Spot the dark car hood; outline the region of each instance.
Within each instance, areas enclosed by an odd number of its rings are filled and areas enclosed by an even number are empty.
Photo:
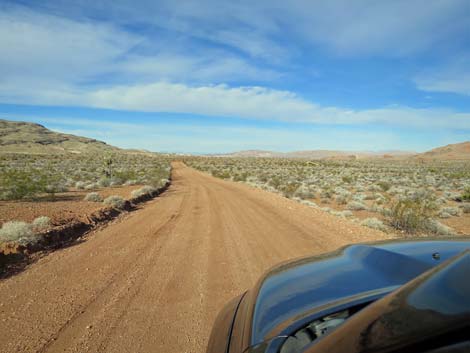
[[[313,342],[305,351],[309,353],[320,353],[324,352],[337,353],[348,352],[352,353],[369,352],[421,352],[449,346],[460,347],[461,349],[451,351],[468,352],[470,342],[468,331],[470,327],[470,283],[468,279],[470,268],[470,251],[468,250],[419,276],[392,293],[368,306],[349,319],[330,334],[322,337],[317,342]]]
[[[398,241],[369,245],[353,245],[332,253],[318,257],[311,257],[284,264],[274,268],[265,275],[251,293],[252,301],[252,317],[250,331],[250,346],[273,339],[278,336],[286,335],[290,325],[311,317],[336,302],[336,304],[381,297],[437,265],[470,247],[470,239],[452,241],[448,240],[414,241]]]

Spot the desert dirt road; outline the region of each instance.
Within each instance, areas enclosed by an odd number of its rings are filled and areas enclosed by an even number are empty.
[[[240,184],[219,180],[174,162],[173,183],[169,190],[136,211],[125,215],[106,227],[87,236],[86,241],[43,257],[23,272],[0,282],[0,352],[123,352],[204,353],[213,320],[225,302],[252,286],[260,275],[271,266],[281,261],[301,256],[329,251],[349,243],[386,238],[384,234],[360,226],[278,196]]]

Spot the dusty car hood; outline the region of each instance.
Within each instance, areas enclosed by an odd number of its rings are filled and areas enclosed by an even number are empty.
[[[387,294],[426,271],[470,247],[470,239],[457,241],[407,241],[393,242],[370,245],[353,245],[323,256],[311,257],[284,264],[274,268],[265,275],[251,292],[252,302],[249,346],[253,346],[287,334],[292,324],[310,318],[333,303],[337,305],[354,301],[377,299]]]

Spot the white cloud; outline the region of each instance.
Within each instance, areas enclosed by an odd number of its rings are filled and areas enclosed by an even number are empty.
[[[470,113],[457,113],[450,110],[440,109],[417,109],[399,106],[365,110],[351,110],[333,107],[323,107],[303,99],[292,92],[275,90],[262,87],[242,87],[232,88],[225,85],[207,86],[198,86],[194,87],[181,84],[160,82],[146,85],[124,86],[98,90],[90,93],[87,98],[88,104],[94,107],[156,112],[171,112],[188,113],[213,116],[222,116],[300,122],[328,124],[356,124],[379,123],[394,125],[415,127],[470,128]]]
[[[345,124],[349,125],[370,124],[427,128],[470,129],[470,114],[441,109],[417,109],[399,106],[384,107],[380,109],[352,110],[333,107],[324,107],[306,100],[291,92],[275,90],[262,87],[238,87],[234,88],[224,85],[200,86],[191,86],[166,82],[126,86],[115,86],[107,88],[77,92],[70,90],[66,95],[61,91],[56,92],[57,98],[53,90],[41,95],[36,94],[26,101],[36,100],[37,104],[55,105],[59,104],[135,111],[185,113],[219,117],[230,117],[324,124]]]

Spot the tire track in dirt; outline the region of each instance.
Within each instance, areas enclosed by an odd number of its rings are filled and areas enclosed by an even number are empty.
[[[58,251],[42,259],[20,274],[0,282],[0,352],[124,352],[203,353],[214,317],[225,302],[253,285],[257,278],[272,265],[291,258],[332,250],[352,242],[385,239],[385,235],[272,194],[240,184],[219,180],[186,167],[180,163],[174,163],[173,184],[168,191],[139,210],[94,233],[84,242],[72,247]]]

